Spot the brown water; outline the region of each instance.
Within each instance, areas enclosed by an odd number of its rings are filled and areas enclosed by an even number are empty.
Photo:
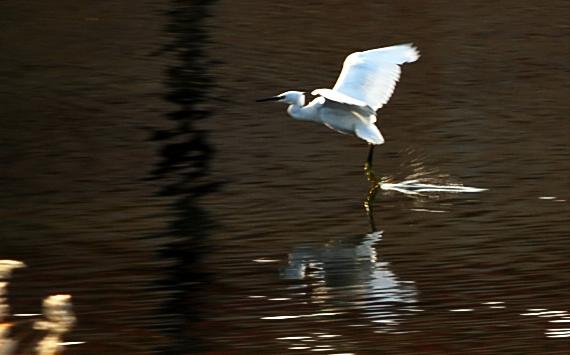
[[[55,3],[4,2],[0,7],[1,202],[0,258],[24,261],[28,267],[14,272],[8,292],[11,313],[39,313],[42,299],[53,294],[72,294],[77,324],[64,341],[85,343],[66,346],[68,354],[296,354],[314,353],[391,354],[570,354],[570,230],[569,217],[570,125],[568,115],[570,7],[565,0],[533,5],[521,2],[326,1],[282,2],[246,1],[78,2],[62,0]],[[425,192],[420,196],[381,190],[374,202],[377,232],[372,233],[362,203],[370,186],[361,171],[367,148],[362,142],[318,126],[289,119],[283,106],[254,104],[254,99],[292,89],[307,90],[331,86],[346,55],[352,51],[411,41],[423,52],[419,62],[405,66],[402,78],[390,103],[380,111],[380,125],[387,142],[375,152],[376,173],[395,184],[412,178],[441,185],[459,184],[486,189],[478,193]],[[20,343],[31,348],[23,326]]]

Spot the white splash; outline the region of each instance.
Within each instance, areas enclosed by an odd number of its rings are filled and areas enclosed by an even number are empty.
[[[451,184],[443,185],[424,183],[419,180],[408,180],[398,183],[381,183],[381,189],[388,191],[395,191],[410,195],[419,195],[426,192],[462,193],[475,193],[485,191],[488,189],[463,186],[460,184]]]

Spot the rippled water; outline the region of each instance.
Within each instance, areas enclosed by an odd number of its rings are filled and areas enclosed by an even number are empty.
[[[43,298],[56,294],[71,294],[77,323],[65,337],[67,354],[303,353],[400,354],[424,353],[523,354],[566,354],[570,352],[569,199],[568,43],[568,2],[552,1],[541,6],[512,1],[494,2],[336,2],[180,1],[79,4],[68,0],[55,4],[15,2],[0,4],[0,35],[1,185],[0,259],[22,260],[29,267],[14,271],[7,291],[11,314],[39,313]],[[379,123],[387,143],[376,150],[375,169],[385,184],[374,192],[372,220],[362,208],[370,187],[361,169],[368,150],[360,141],[315,125],[291,120],[281,105],[257,105],[253,99],[292,89],[331,87],[344,57],[352,51],[412,41],[422,50],[421,60],[406,66],[393,98],[380,112]],[[29,349],[34,341],[23,322],[18,333],[20,345]]]

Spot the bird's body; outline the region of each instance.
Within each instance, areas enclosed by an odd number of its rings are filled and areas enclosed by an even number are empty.
[[[321,123],[334,130],[341,133],[354,135],[370,144],[371,148],[368,160],[372,160],[372,146],[384,143],[384,139],[376,124],[376,111],[389,101],[401,73],[400,65],[416,61],[419,57],[419,52],[410,44],[399,45],[352,53],[345,59],[341,73],[332,89],[315,89],[311,94],[318,97],[305,106],[305,93],[298,91],[288,91],[276,96],[258,101],[279,101],[289,104],[287,112],[294,119]]]
[[[289,104],[287,112],[295,119],[321,123],[334,130],[346,134],[353,134],[371,144],[382,144],[384,139],[375,124],[376,120],[376,111],[388,102],[400,77],[400,64],[416,61],[419,57],[418,51],[410,44],[400,45],[352,53],[346,58],[340,75],[333,89],[316,89],[311,94],[319,96],[306,105],[304,93],[297,91],[288,91],[272,98],[259,100],[264,101],[272,100],[285,102]]]
[[[384,142],[383,138],[375,124],[376,118],[375,112],[368,108],[342,103],[327,99],[321,95],[305,106],[296,104],[291,104],[287,110],[290,116],[296,119],[321,123],[331,129],[343,134],[353,134],[373,144],[381,144]]]

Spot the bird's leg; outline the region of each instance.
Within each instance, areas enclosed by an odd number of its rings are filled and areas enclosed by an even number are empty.
[[[376,232],[377,230],[374,219],[374,214],[373,203],[377,193],[380,187],[381,186],[379,182],[372,184],[369,190],[366,198],[364,201],[364,205],[367,215],[369,219],[369,222],[371,229],[372,232]]]
[[[364,170],[368,180],[372,183],[374,184],[378,184],[379,182],[374,173],[372,169],[373,155],[374,144],[369,144],[369,151],[367,159],[364,166]]]
[[[373,155],[374,145],[369,143],[369,151],[367,159],[364,168],[367,179],[371,182],[371,186],[369,190],[366,198],[364,202],[364,206],[368,216],[370,225],[373,232],[377,231],[376,224],[375,226],[374,218],[373,203],[378,191],[381,187],[381,183],[375,175],[372,168],[373,166]]]

